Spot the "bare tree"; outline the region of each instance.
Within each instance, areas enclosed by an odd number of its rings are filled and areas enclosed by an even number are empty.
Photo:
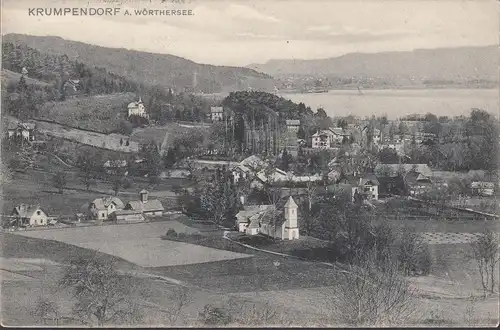
[[[341,273],[337,279],[337,283],[332,305],[335,318],[343,324],[357,326],[388,326],[400,325],[408,321],[413,312],[413,297],[414,291],[406,280],[399,274],[397,262],[392,261],[389,257],[376,259],[375,252],[373,251],[367,255],[359,257],[357,261],[349,266],[347,271]]]
[[[495,273],[499,259],[499,244],[497,236],[491,230],[487,230],[486,233],[480,236],[477,241],[472,244],[472,247],[475,259],[477,263],[483,289],[484,297],[486,297],[488,292],[493,293],[495,292]]]
[[[253,327],[260,326],[268,327],[273,326],[277,326],[282,327],[291,325],[291,320],[285,315],[285,310],[265,302],[259,303],[252,302],[242,303],[231,301],[230,305],[239,307],[234,314],[234,316],[230,325],[241,327],[249,326]]]
[[[33,310],[34,316],[38,318],[41,323],[47,326],[47,321],[52,321],[52,324],[59,325],[59,321],[61,317],[58,305],[53,301],[45,297],[39,297],[35,303]]]
[[[403,228],[397,248],[397,256],[400,268],[404,276],[414,275],[416,272],[425,275],[429,274],[431,263],[430,253],[426,244],[423,240],[422,236],[413,229],[407,228]]]
[[[76,260],[72,260],[66,272],[60,282],[61,287],[71,290],[77,302],[73,307],[73,315],[84,324],[102,326],[111,322],[115,324],[120,323],[128,324],[142,320],[142,315],[133,296],[133,282],[129,277],[119,274],[115,268],[113,263],[108,261],[103,260],[95,255],[89,259],[80,258]]]

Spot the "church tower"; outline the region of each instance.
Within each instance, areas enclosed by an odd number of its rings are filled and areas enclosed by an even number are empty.
[[[297,228],[297,217],[298,217],[297,213],[298,207],[297,205],[291,196],[290,196],[284,207],[286,224],[285,227],[290,228]]]

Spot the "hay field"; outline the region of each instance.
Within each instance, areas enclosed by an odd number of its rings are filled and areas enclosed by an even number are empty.
[[[200,263],[251,257],[247,254],[237,253],[185,243],[162,240],[161,237],[171,228],[177,231],[190,234],[198,232],[198,230],[184,225],[176,221],[146,223],[123,225],[70,228],[17,233],[24,236],[58,241],[116,256],[143,267],[156,267],[173,266]]]

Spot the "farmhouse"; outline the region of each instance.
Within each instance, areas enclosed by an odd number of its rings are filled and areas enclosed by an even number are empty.
[[[128,104],[128,115],[129,117],[133,115],[142,117],[147,118],[148,118],[148,114],[147,114],[143,103],[142,98],[138,98],[140,99],[136,102],[132,102]]]
[[[212,122],[213,121],[222,121],[224,117],[224,114],[223,107],[211,107],[210,112]]]
[[[472,182],[471,186],[472,192],[473,195],[482,196],[492,196],[494,193],[494,183],[492,182],[474,181],[476,182]]]
[[[249,206],[245,206],[245,208],[236,214],[236,221],[235,225],[239,232],[246,232],[248,227],[252,220],[259,216],[259,214],[263,212],[268,210],[274,206],[272,205],[253,205]],[[258,231],[259,226],[253,229],[257,229],[253,231]]]
[[[107,220],[112,213],[118,210],[122,210],[124,208],[124,204],[119,198],[115,197],[103,197],[94,200],[89,207],[89,212],[92,219],[97,220]]]
[[[300,124],[300,120],[286,120],[286,125],[288,130],[293,132],[297,132],[299,129]]]
[[[40,208],[40,206],[22,204],[16,207],[15,207],[11,214],[16,222],[21,226],[43,226],[47,225],[48,221],[48,217],[47,213]]]
[[[432,186],[432,182],[430,178],[415,170],[411,170],[411,171],[407,173],[404,177],[405,183],[411,195],[418,195],[423,193],[429,190]]]
[[[237,217],[238,230],[243,231],[244,230],[247,235],[255,235],[260,234],[284,240],[290,240],[299,239],[298,216],[298,206],[290,195],[288,199],[282,200],[277,206],[271,205],[264,205],[252,212],[248,210],[241,211]],[[246,212],[254,213],[246,217]]]
[[[27,141],[34,141],[35,139],[35,123],[25,122],[21,122],[17,123],[9,123],[8,127],[7,128],[8,138],[11,139],[21,139]]]
[[[387,172],[385,176],[396,176],[403,173],[407,173],[413,171],[419,173],[428,178],[432,177],[432,171],[427,164],[378,164],[375,168],[375,173]]]
[[[159,200],[148,200],[148,196],[149,192],[145,190],[143,190],[139,193],[140,199],[139,201],[129,201],[125,207],[125,210],[132,211],[141,212],[144,216],[151,217],[162,216],[163,214],[164,208],[162,204]]]
[[[141,211],[131,210],[120,210],[113,212],[110,216],[110,218],[113,222],[118,223],[126,223],[141,222],[145,219],[143,214]]]
[[[311,144],[312,148],[317,149],[325,149],[330,148],[330,137],[331,133],[330,131],[322,130],[324,131],[319,131],[312,135],[312,140]]]
[[[355,194],[361,194],[365,200],[378,200],[378,189],[379,183],[378,179],[372,173],[367,173],[360,176],[356,174],[357,175],[345,175],[340,178],[337,183],[350,191],[352,198],[354,202]]]

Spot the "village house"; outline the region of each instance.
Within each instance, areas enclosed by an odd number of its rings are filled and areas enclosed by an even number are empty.
[[[110,215],[114,212],[118,210],[122,210],[124,208],[124,204],[119,198],[115,197],[110,197],[106,196],[101,198],[95,199],[89,206],[89,210],[90,218],[96,220],[108,220]],[[79,210],[82,211],[84,210]]]
[[[419,172],[415,170],[411,170],[404,175],[405,183],[408,188],[410,195],[419,195],[428,191],[432,186],[432,182],[430,177],[426,176]]]
[[[331,146],[331,142],[330,137],[332,134],[330,131],[326,130],[321,130],[312,135],[311,147],[314,149],[329,149]]]
[[[147,190],[143,190],[139,192],[140,199],[137,201],[131,201],[127,203],[124,209],[129,210],[136,211],[142,213],[146,217],[155,217],[163,215],[164,208],[161,202],[157,199],[151,200],[148,199],[149,192]]]
[[[148,114],[147,114],[141,97],[138,99],[140,100],[129,103],[127,107],[128,109],[128,115],[129,117],[133,115],[142,117],[147,118],[148,118]]]
[[[10,122],[7,127],[7,137],[10,139],[21,139],[25,141],[35,141],[35,127],[36,127],[35,123],[28,122],[24,122],[14,123]]]
[[[121,171],[125,171],[125,175],[129,174],[126,170],[128,166],[128,164],[126,160],[108,160],[103,164],[103,168],[106,173],[111,174],[115,174]]]
[[[218,121],[222,121],[224,118],[224,112],[223,107],[211,107],[210,112],[211,120],[215,122]]]
[[[294,132],[298,132],[300,125],[300,120],[286,120],[286,124],[287,130]]]
[[[232,169],[231,174],[232,172],[233,181],[234,183],[238,183],[239,182],[242,180],[246,180],[251,175],[252,171],[251,169],[245,166],[240,164]]]
[[[120,210],[113,212],[110,216],[110,220],[114,222],[115,223],[128,223],[141,222],[145,220],[143,213],[141,211],[131,210]]]
[[[407,192],[405,182],[403,176],[400,175],[391,177],[392,176],[377,177],[379,183],[379,187],[378,191],[379,195],[379,198],[391,196],[396,195],[403,196],[401,195],[406,195]]]
[[[366,200],[378,200],[378,190],[379,182],[377,178],[374,174],[370,173],[360,174],[357,172],[351,175],[345,175],[340,178],[337,183],[342,187],[347,189],[351,193],[351,197],[354,202],[355,199],[355,195],[359,194]]]
[[[236,214],[236,227],[239,232],[246,233],[248,227],[252,220],[264,211],[268,210],[274,206],[272,205],[252,205],[248,206],[245,206],[243,210],[242,210]],[[259,226],[255,227],[257,228],[253,228],[254,234],[258,233]]]
[[[471,183],[472,196],[473,195],[480,196],[493,196],[494,192],[494,183],[492,182],[476,181]]]
[[[15,207],[11,214],[12,218],[13,218],[12,223],[16,223],[19,226],[47,226],[49,218],[46,212],[42,210],[40,206],[22,204],[16,207]]]
[[[239,232],[244,230],[247,235],[253,235],[262,234],[276,239],[289,240],[299,239],[298,216],[298,206],[290,195],[287,199],[282,199],[277,206],[271,205],[260,206],[256,211],[245,216],[245,210],[240,212],[237,216],[237,224]]]

